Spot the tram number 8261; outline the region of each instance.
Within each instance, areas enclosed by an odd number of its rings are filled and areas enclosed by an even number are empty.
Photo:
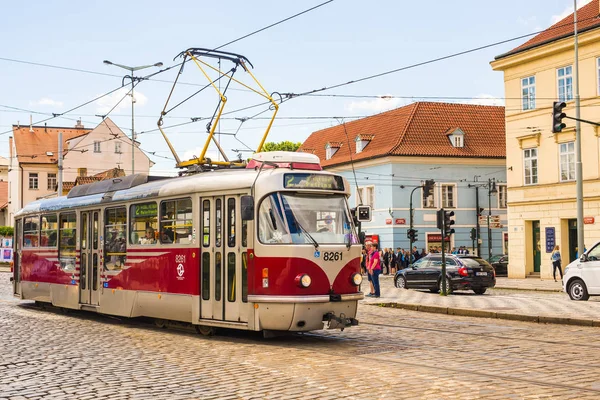
[[[343,253],[341,252],[325,252],[323,256],[323,260],[326,261],[341,261],[342,259]]]

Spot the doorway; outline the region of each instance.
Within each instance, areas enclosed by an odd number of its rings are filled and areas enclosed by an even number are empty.
[[[79,242],[80,248],[80,280],[79,284],[80,292],[80,303],[87,305],[99,305],[99,245],[99,210],[81,212],[80,219],[80,238]]]
[[[534,272],[540,273],[541,261],[541,248],[540,241],[541,243],[540,232],[540,221],[532,221],[533,254],[534,264]]]
[[[569,251],[569,262],[574,261],[577,257],[578,250],[577,247],[577,219],[568,219],[568,233],[569,243],[568,247]]]

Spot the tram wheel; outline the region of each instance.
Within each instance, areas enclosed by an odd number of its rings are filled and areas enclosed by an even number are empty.
[[[154,322],[155,326],[162,329],[167,327],[167,321],[163,319],[154,319]]]
[[[198,333],[203,336],[212,336],[216,333],[216,329],[213,327],[202,325],[195,325],[195,328]]]

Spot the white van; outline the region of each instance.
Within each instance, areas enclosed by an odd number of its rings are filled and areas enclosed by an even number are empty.
[[[596,242],[591,249],[587,251],[578,259],[572,262],[565,268],[563,280],[563,288],[569,295],[572,300],[580,301],[584,301],[588,300],[590,295],[600,295],[600,242]]]

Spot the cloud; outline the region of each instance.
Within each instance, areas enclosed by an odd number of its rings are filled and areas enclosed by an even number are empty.
[[[63,106],[63,102],[62,101],[58,101],[48,98],[45,97],[37,101],[31,101],[28,103],[32,106],[46,106],[55,107],[59,108]]]
[[[345,106],[348,111],[362,111],[377,112],[381,112],[393,109],[398,107],[402,105],[402,99],[395,98],[390,95],[383,95],[378,98],[370,100],[357,101],[353,101]],[[390,96],[387,98],[385,97]]]
[[[124,87],[109,95],[101,98],[95,102],[96,106],[96,113],[101,114],[106,114],[118,103],[113,112],[117,112],[126,109],[130,109],[131,105],[130,97],[127,94],[131,88]],[[148,100],[146,96],[139,91],[135,90],[134,94],[136,110],[139,106],[144,106]]]
[[[530,29],[532,31],[541,31],[542,29],[541,25],[538,20],[537,16],[532,16],[526,18],[522,17],[518,17],[517,21],[518,23],[526,28]]]
[[[504,99],[499,98],[488,94],[481,94],[472,99],[467,101],[466,104],[482,105],[497,106],[504,106],[505,104]]]
[[[555,24],[568,16],[573,13],[574,8],[572,5],[568,7],[561,13],[556,15],[551,16],[551,24]],[[578,9],[579,9],[592,1],[593,0],[579,0],[578,5]]]

